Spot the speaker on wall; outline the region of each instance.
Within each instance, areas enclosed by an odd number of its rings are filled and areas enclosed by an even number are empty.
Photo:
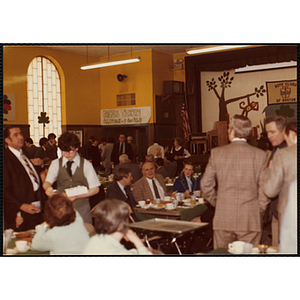
[[[175,100],[171,97],[163,101],[162,100],[163,97],[161,96],[156,96],[156,123],[161,124],[172,124],[176,123],[175,118],[175,103],[174,105]]]

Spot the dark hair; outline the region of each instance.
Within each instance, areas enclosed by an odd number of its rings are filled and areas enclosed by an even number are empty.
[[[127,204],[123,201],[115,199],[108,199],[102,201],[93,208],[92,212],[92,216],[95,220],[95,230],[97,234],[110,234],[116,232],[120,232],[124,234],[128,231],[129,227],[128,223],[129,211]]]
[[[183,146],[183,140],[179,137],[177,137],[173,140],[176,140],[179,145],[182,146]]]
[[[30,144],[33,144],[33,142],[32,138],[26,138],[25,141],[26,142]]]
[[[115,141],[114,137],[108,137],[108,143],[115,143]]]
[[[41,146],[45,145],[48,141],[49,140],[45,137],[41,138],[39,141],[39,145]]]
[[[75,149],[80,147],[80,141],[77,135],[74,134],[70,132],[64,132],[58,139],[58,147],[59,147],[61,151],[68,151],[72,150],[71,147],[72,147]]]
[[[249,118],[241,115],[234,115],[230,123],[229,128],[230,132],[233,129],[235,133],[235,137],[240,138],[245,138],[246,140],[250,140],[252,136],[252,126],[251,122]]]
[[[166,159],[170,161],[174,161],[174,154],[170,152],[167,152],[165,155]]]
[[[101,137],[101,142],[107,142],[107,140],[104,136],[102,139]]]
[[[119,181],[122,180],[123,177],[126,177],[127,178],[129,174],[130,172],[131,174],[131,170],[128,168],[119,168],[114,175],[114,179],[115,181]]]
[[[55,139],[56,137],[57,136],[53,133],[49,133],[48,135],[48,139]]]
[[[48,223],[50,229],[56,226],[65,226],[70,224],[74,222],[76,217],[76,213],[73,207],[72,203],[67,197],[62,194],[56,194],[47,200],[44,210],[44,218],[47,223]]]
[[[159,166],[163,166],[164,164],[164,160],[161,158],[157,158],[156,160],[156,164]]]
[[[7,138],[11,137],[10,136],[10,129],[17,128],[21,129],[20,128],[20,127],[16,125],[7,125],[4,129],[3,136],[4,134],[4,139]]]
[[[285,134],[288,136],[290,132],[290,131],[294,131],[297,135],[297,120],[291,120],[288,122],[287,123],[284,130],[285,130]]]
[[[267,117],[264,121],[264,125],[268,124],[272,122],[275,122],[276,124],[277,129],[281,132],[283,131],[285,126],[286,126],[287,121],[284,117],[280,116],[271,116]]]

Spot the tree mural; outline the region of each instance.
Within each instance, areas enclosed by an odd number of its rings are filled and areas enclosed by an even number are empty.
[[[234,77],[229,78],[229,72],[225,72],[217,79],[220,81],[221,93],[220,95],[216,89],[218,86],[214,78],[211,79],[211,81],[205,81],[208,87],[208,91],[213,90],[215,94],[219,101],[219,121],[228,121],[228,114],[227,105],[234,102],[244,99],[247,99],[247,104],[243,101],[238,105],[242,110],[242,115],[247,116],[252,109],[258,111],[259,103],[254,101],[250,102],[250,97],[254,96],[255,94],[257,98],[263,95],[266,91],[263,85],[258,88],[256,86],[253,93],[237,97],[225,100],[225,89],[230,88]]]

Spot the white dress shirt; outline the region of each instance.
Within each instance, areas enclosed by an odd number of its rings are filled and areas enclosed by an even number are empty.
[[[165,193],[163,188],[160,184],[156,178],[153,178],[156,184],[158,190],[159,196],[160,194],[160,199],[164,199]],[[157,199],[156,198],[153,186],[152,179],[150,179],[146,177],[148,183],[150,187],[151,191],[153,195],[153,199]]]

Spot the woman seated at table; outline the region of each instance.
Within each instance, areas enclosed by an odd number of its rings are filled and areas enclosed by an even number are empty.
[[[197,180],[192,176],[194,172],[194,168],[192,164],[190,163],[186,163],[182,171],[182,174],[175,180],[173,188],[173,192],[184,193],[185,197],[189,197],[193,194],[195,190],[200,190],[200,177],[197,178]]]
[[[80,254],[84,248],[89,239],[89,234],[79,213],[74,209],[71,201],[67,197],[62,194],[57,194],[47,200],[44,211],[44,216],[45,222],[37,227],[37,232],[32,241],[32,248],[39,251],[50,251],[50,254],[61,254],[65,255],[72,254]]]
[[[89,255],[150,255],[152,254],[144,245],[138,236],[130,229],[128,220],[129,216],[129,212],[128,205],[123,201],[112,199],[110,200],[105,200],[95,206],[92,212],[92,217],[95,218],[95,227],[96,235],[90,238],[82,254]],[[121,244],[122,238],[134,244],[135,248],[128,250]]]

